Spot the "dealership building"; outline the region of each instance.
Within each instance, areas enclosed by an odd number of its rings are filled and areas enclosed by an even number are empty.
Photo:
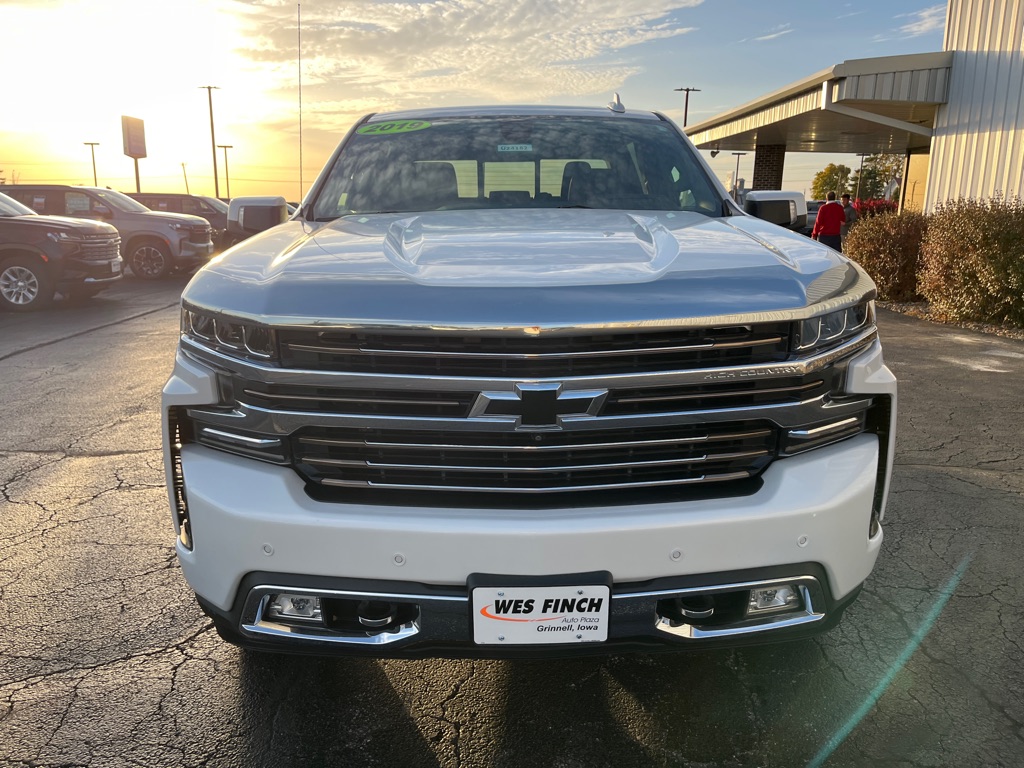
[[[781,189],[786,152],[868,153],[901,153],[906,159],[901,190],[901,206],[926,211],[950,199],[1024,196],[1024,0],[948,0],[943,52],[848,60],[708,120],[688,126],[685,131],[700,149],[734,152],[755,152],[751,189]]]

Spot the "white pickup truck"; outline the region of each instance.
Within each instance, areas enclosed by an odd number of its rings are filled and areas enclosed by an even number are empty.
[[[691,648],[800,638],[834,626],[871,571],[879,551],[893,452],[896,381],[884,364],[874,320],[875,285],[857,265],[830,249],[738,209],[680,130],[661,114],[626,110],[616,101],[607,108],[479,107],[369,115],[352,127],[294,217],[231,248],[199,271],[182,296],[180,346],[163,398],[167,478],[181,570],[224,639],[254,649],[399,657],[560,655]],[[252,232],[283,221],[284,200],[249,199],[233,205],[235,224]],[[800,206],[783,202],[781,220],[802,226]],[[779,193],[763,196],[763,211],[779,213]]]

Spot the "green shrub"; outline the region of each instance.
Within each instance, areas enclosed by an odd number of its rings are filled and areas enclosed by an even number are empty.
[[[922,245],[922,267],[919,278],[920,289],[938,317],[950,321],[975,321],[1024,327],[1024,203],[1018,196],[1008,200],[997,197],[983,200],[962,199],[939,205],[931,215],[928,230]]]
[[[928,225],[926,217],[919,212],[905,211],[899,214],[885,213],[871,216],[857,221],[851,228],[843,244],[844,253],[857,262],[868,272],[878,287],[880,299],[891,301],[912,301],[920,298],[917,281],[920,248]]]

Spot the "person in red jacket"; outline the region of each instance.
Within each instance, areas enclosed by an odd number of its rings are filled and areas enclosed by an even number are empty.
[[[811,237],[837,251],[841,251],[841,227],[846,221],[846,216],[842,205],[836,201],[836,194],[833,190],[826,194],[826,203],[819,208],[812,231]]]

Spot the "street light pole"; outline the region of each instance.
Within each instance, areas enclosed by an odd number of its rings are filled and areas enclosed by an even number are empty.
[[[212,101],[212,89],[219,89],[218,86],[199,86],[200,89],[206,89],[208,93],[210,123],[211,143],[213,162],[213,171],[215,186],[215,197],[219,198],[219,184],[216,153],[216,146],[214,128],[214,121]]]
[[[97,174],[96,170],[95,151],[95,147],[100,143],[96,142],[83,142],[84,145],[90,146],[92,161],[92,167],[94,179],[94,186],[98,186]]]
[[[683,127],[686,127],[688,116],[688,103],[690,92],[700,92],[701,89],[691,87],[675,88],[674,90],[678,92],[681,91],[685,92],[684,107],[684,114]]]
[[[734,178],[734,192],[733,194],[735,202],[739,203],[739,175],[740,157],[745,156],[747,152],[733,152],[732,154],[736,156],[736,170]]]
[[[229,176],[228,155],[227,150],[234,147],[232,145],[216,145],[224,150],[224,162],[226,186],[226,195],[230,200],[230,181]]]
[[[186,163],[182,161],[181,165],[183,173],[184,181],[186,188],[186,194],[190,194],[186,170]]]

